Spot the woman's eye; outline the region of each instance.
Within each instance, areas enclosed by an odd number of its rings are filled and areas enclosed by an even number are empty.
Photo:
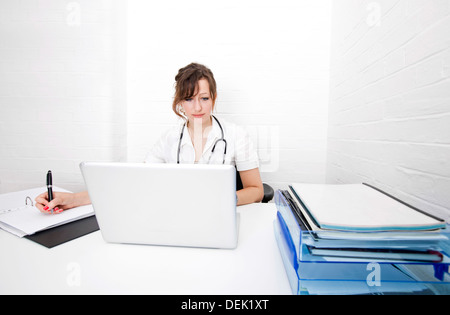
[[[184,100],[188,102],[192,101],[192,98],[187,98]]]
[[[207,97],[202,98],[203,101],[208,101],[210,99]]]

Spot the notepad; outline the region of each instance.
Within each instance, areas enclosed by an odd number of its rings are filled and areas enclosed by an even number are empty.
[[[322,229],[358,232],[410,231],[421,231],[445,228],[445,221],[397,200],[367,185],[361,184],[333,185],[303,184],[298,183],[291,186],[291,190],[313,221]]]
[[[46,214],[39,211],[34,205],[35,198],[40,194],[47,191],[47,187],[41,187],[22,191],[4,194],[0,195],[0,228],[20,237],[34,234],[37,232],[45,230],[84,218],[94,215],[94,211],[91,205],[80,207],[65,211],[57,215]],[[70,192],[61,188],[53,187],[53,190],[57,192]]]

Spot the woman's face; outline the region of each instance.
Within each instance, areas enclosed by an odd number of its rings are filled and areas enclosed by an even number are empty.
[[[206,79],[202,79],[198,81],[198,89],[193,97],[184,100],[181,105],[182,105],[184,112],[188,119],[190,123],[198,122],[202,119],[202,125],[207,125],[211,123],[211,116],[214,105],[214,100],[212,100],[210,93],[210,89],[208,81]]]

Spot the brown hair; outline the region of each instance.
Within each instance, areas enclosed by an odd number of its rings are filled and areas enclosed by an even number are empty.
[[[192,63],[187,66],[183,68],[181,68],[175,78],[175,94],[173,103],[172,107],[175,114],[182,118],[186,118],[181,114],[179,104],[184,100],[188,98],[192,98],[196,90],[198,90],[198,82],[202,79],[206,79],[209,84],[211,97],[214,105],[217,96],[216,83],[213,74],[211,70],[205,66],[197,63]]]

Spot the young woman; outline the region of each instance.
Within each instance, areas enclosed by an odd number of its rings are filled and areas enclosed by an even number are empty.
[[[258,157],[248,135],[242,128],[219,119],[213,115],[214,108],[217,97],[216,81],[211,70],[203,65],[193,63],[179,70],[176,79],[176,90],[172,107],[175,114],[184,119],[180,126],[171,129],[162,136],[146,157],[145,162],[149,163],[208,164],[231,164],[236,166],[242,180],[243,188],[237,192],[238,206],[262,201],[264,193],[259,171]],[[73,194],[55,192],[53,200],[49,203],[47,193],[42,194],[36,198],[37,208],[43,212],[50,213],[52,208],[56,214],[71,208],[92,203],[91,202],[87,191]]]

